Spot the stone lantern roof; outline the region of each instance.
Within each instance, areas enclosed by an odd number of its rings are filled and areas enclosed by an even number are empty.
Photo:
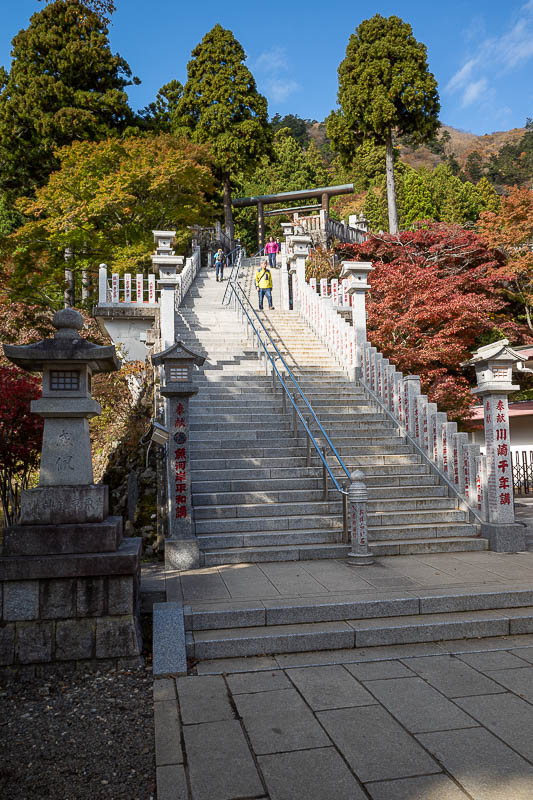
[[[473,366],[483,361],[491,361],[496,360],[518,362],[526,361],[527,357],[518,351],[510,347],[508,339],[505,338],[479,348],[473,354],[471,359],[463,363],[462,366],[472,365]]]
[[[80,336],[79,332],[83,327],[83,319],[80,313],[72,309],[63,309],[54,313],[53,324],[56,329],[53,339],[47,339],[28,345],[3,345],[4,353],[9,360],[18,366],[30,372],[42,372],[45,363],[56,362],[75,362],[87,365],[92,373],[111,372],[120,369],[120,362],[116,354],[114,345],[102,346],[90,342]]]
[[[180,341],[178,341],[165,350],[156,354],[151,354],[151,361],[154,366],[160,365],[170,359],[182,361],[195,364],[199,367],[203,365],[206,358],[190,350]]]

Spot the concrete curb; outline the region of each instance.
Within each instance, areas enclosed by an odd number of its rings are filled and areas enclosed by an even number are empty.
[[[171,602],[155,603],[153,607],[153,676],[155,677],[187,675],[187,663],[185,645],[185,636],[183,607],[181,603]]]

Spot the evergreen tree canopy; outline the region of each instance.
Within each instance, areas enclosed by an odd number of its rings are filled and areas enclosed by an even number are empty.
[[[338,98],[341,110],[329,118],[328,137],[347,154],[359,139],[369,138],[387,147],[387,182],[390,230],[395,233],[398,227],[396,214],[392,145],[392,135],[409,136],[413,143],[433,139],[439,126],[438,115],[440,108],[436,80],[428,69],[425,45],[416,41],[410,25],[395,16],[385,18],[378,14],[370,19],[363,21],[350,38],[344,59],[338,68],[339,82]]]
[[[267,116],[267,101],[257,90],[255,80],[249,69],[243,63],[246,57],[244,50],[231,31],[217,24],[192,51],[192,57],[187,66],[187,80],[173,120],[174,131],[185,132],[196,142],[209,144],[224,183],[224,202],[226,225],[229,235],[233,237],[230,178],[237,173],[247,171],[257,163],[270,145],[270,132]]]
[[[108,24],[110,21],[110,16],[115,12],[116,8],[114,0],[84,0],[84,3],[88,9],[99,15],[104,23]],[[54,0],[44,0],[47,3],[56,1]]]
[[[183,86],[179,81],[174,79],[160,88],[157,93],[155,101],[151,103],[139,112],[149,128],[153,128],[159,131],[170,132],[172,125],[172,119],[177,110],[177,107],[183,91]]]
[[[80,0],[56,0],[31,17],[29,27],[19,32],[13,39],[11,72],[5,75],[0,92],[0,187],[22,193],[45,183],[49,175],[59,164],[54,149],[78,140],[97,140],[123,130],[135,120],[123,89],[138,79],[131,79],[131,71],[125,60],[111,52],[104,22]]]

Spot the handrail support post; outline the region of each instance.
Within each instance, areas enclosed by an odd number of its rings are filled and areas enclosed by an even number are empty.
[[[311,466],[311,439],[307,430],[306,432],[306,466],[309,467]],[[308,429],[310,430],[310,419],[308,417],[306,421]]]

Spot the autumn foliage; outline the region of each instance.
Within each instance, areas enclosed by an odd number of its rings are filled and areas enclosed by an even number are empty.
[[[437,223],[397,235],[371,235],[365,243],[356,245],[340,245],[337,250],[340,260],[371,261],[375,267],[369,278],[371,286],[367,304],[369,340],[405,374],[420,374],[423,391],[453,418],[460,419],[466,415],[473,401],[469,383],[460,366],[480,344],[508,335],[515,343],[523,338],[523,330],[506,315],[506,302],[501,293],[506,257],[500,252],[490,249],[477,234],[457,226]]]
[[[529,328],[533,331],[533,190],[514,186],[507,194],[502,196],[498,213],[487,211],[482,214],[478,226],[481,234],[488,243],[505,255],[505,267],[502,274],[511,278],[505,290],[510,299],[517,302],[521,306]]]
[[[30,402],[41,395],[40,380],[12,366],[0,366],[0,495],[5,523],[11,524],[15,523],[19,505],[20,491],[26,488],[32,473],[38,465],[41,446],[43,423],[42,418],[30,412]]]

